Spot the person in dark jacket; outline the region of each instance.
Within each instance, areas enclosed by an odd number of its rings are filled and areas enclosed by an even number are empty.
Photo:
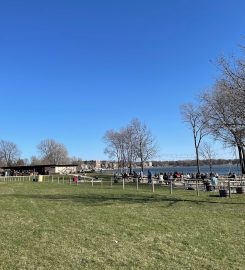
[[[152,183],[152,174],[150,170],[148,170],[148,184]]]

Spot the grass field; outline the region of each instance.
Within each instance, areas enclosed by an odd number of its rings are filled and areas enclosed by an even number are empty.
[[[134,186],[127,185],[124,191],[120,184],[112,186],[98,184],[93,187],[87,184],[77,186],[73,185],[52,183],[14,182],[0,183],[0,208],[1,227],[0,234],[0,269],[129,269],[245,269],[245,195],[234,195],[230,198],[215,197],[213,192],[201,192],[198,198],[195,191],[174,190],[173,195],[169,195],[169,189],[157,188],[153,195],[149,186],[140,187],[138,192]]]

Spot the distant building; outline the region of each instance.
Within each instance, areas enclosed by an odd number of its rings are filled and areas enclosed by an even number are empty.
[[[93,170],[100,169],[101,167],[101,161],[97,160],[90,160],[88,161],[83,161],[77,166],[77,170],[79,171],[86,170]]]
[[[18,166],[5,166],[0,168],[4,171],[5,175],[34,175],[38,174],[42,175],[49,174],[67,174],[76,173],[77,169],[77,165],[69,164],[65,165],[38,165]]]
[[[69,174],[76,173],[77,171],[77,165],[53,165],[55,166],[51,166],[45,167],[45,171],[49,173],[47,174]]]

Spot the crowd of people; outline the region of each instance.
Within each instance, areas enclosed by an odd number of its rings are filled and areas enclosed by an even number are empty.
[[[178,172],[170,173],[164,173],[156,174],[155,172],[154,176],[151,170],[147,170],[147,175],[144,175],[143,171],[141,171],[138,173],[135,171],[134,170],[132,174],[129,174],[125,172],[121,174],[117,173],[114,174],[114,180],[116,183],[119,179],[123,179],[125,180],[130,177],[133,178],[133,181],[136,181],[137,178],[140,183],[142,181],[144,177],[147,177],[148,183],[151,184],[152,182],[153,177],[156,179],[158,179],[160,183],[164,181],[168,181],[169,180],[178,178],[180,179],[182,178],[182,174]]]
[[[15,170],[4,170],[6,171],[2,171],[0,174],[0,176],[29,176],[38,175],[38,173],[32,170],[25,170],[21,171]]]
[[[172,173],[173,172],[164,173],[162,172],[153,174],[151,170],[149,168],[146,175],[144,175],[143,171],[138,172],[138,173],[134,170],[132,174],[127,174],[126,172],[121,174],[114,174],[114,182],[118,182],[119,178],[125,180],[130,177],[131,178],[132,178],[134,182],[138,179],[138,183],[143,182],[143,178],[146,178],[148,184],[152,184],[153,178],[159,182],[157,183],[163,183],[168,184],[172,181],[176,181],[181,180],[179,181],[189,180],[193,179],[193,180],[197,179],[202,181],[206,190],[209,191],[215,190],[218,184],[218,180],[219,176],[218,173],[214,173],[212,172],[208,174],[209,173],[186,173],[186,174],[179,172],[176,171]],[[227,178],[231,178],[235,179],[237,174],[230,172]]]

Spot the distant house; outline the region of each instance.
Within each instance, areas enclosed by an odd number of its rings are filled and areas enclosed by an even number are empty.
[[[82,161],[79,166],[77,166],[78,171],[85,170],[94,170],[99,169],[101,168],[101,164],[99,160],[90,160],[88,161]]]
[[[50,174],[69,174],[76,173],[77,171],[77,165],[52,165],[54,166],[49,166],[45,167],[45,171],[49,172],[47,173]]]

